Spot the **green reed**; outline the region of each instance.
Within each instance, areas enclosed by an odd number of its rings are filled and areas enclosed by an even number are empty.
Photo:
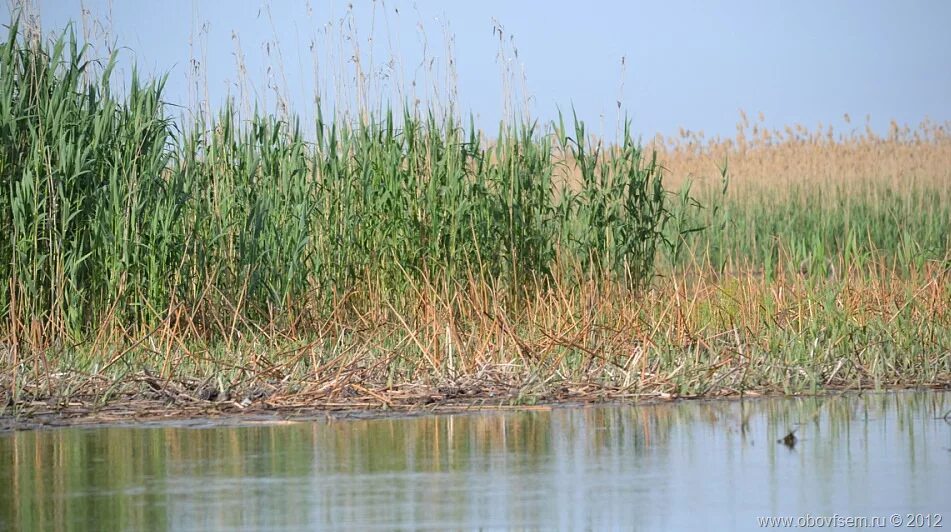
[[[938,261],[951,266],[951,188],[938,188],[911,180],[903,187],[897,189],[885,183],[869,182],[844,186],[831,183],[818,186],[786,188],[782,190],[747,190],[740,194],[730,193],[726,188],[695,194],[699,202],[690,201],[678,206],[678,218],[689,227],[703,227],[703,231],[683,235],[676,256],[667,255],[667,263],[683,265],[694,263],[720,271],[754,268],[771,278],[781,272],[794,272],[833,276],[850,267],[863,271],[884,264],[897,271],[920,269],[929,261]]]
[[[160,97],[163,80],[142,83],[134,72],[127,97],[118,102],[110,93],[109,79],[115,58],[111,58],[99,80],[85,81],[84,50],[72,39],[61,38],[48,47],[34,48],[22,44],[15,23],[0,51],[0,185],[4,192],[0,204],[0,226],[5,234],[0,249],[0,276],[3,280],[0,313],[16,328],[44,328],[47,335],[74,330],[83,322],[97,317],[110,308],[133,321],[144,317],[146,301],[168,298],[165,267],[176,243],[161,229],[175,218],[176,203],[170,200],[164,175],[172,154],[168,148],[172,125],[164,116]]]
[[[0,325],[15,342],[46,348],[64,340],[90,338],[108,326],[131,334],[188,313],[194,332],[215,337],[233,334],[236,322],[291,325],[318,317],[347,293],[381,294],[396,298],[425,282],[450,287],[475,278],[518,294],[557,274],[577,280],[614,278],[636,289],[649,281],[670,214],[657,160],[644,155],[627,129],[618,150],[603,151],[586,136],[583,123],[575,118],[572,132],[561,121],[547,126],[517,122],[501,125],[493,142],[450,116],[384,112],[353,123],[320,114],[307,134],[298,119],[283,121],[268,113],[242,117],[229,102],[213,117],[173,120],[162,103],[164,79],[143,81],[134,71],[128,91],[120,97],[109,88],[116,56],[94,77],[85,49],[70,32],[50,43],[27,43],[14,22],[0,51],[0,250]],[[570,185],[568,160],[581,171],[581,187]]]

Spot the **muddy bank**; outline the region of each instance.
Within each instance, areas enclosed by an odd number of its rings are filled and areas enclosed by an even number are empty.
[[[320,397],[305,393],[270,393],[261,389],[250,390],[238,396],[227,394],[190,394],[170,383],[160,388],[117,397],[105,402],[95,398],[73,398],[65,402],[35,400],[9,404],[0,412],[0,432],[82,426],[121,425],[147,426],[151,424],[172,422],[191,427],[266,424],[320,420],[357,419],[482,411],[527,410],[545,410],[561,407],[617,403],[651,404],[679,400],[734,400],[788,395],[776,390],[752,390],[735,393],[725,390],[703,395],[681,395],[662,392],[637,393],[587,385],[576,387],[564,386],[544,394],[526,394],[511,388],[458,388],[411,386],[390,390],[373,390],[357,385],[348,385],[336,394]],[[898,385],[880,389],[875,392],[905,390],[951,390],[951,382],[922,385]],[[826,387],[812,395],[871,392],[868,388]]]
[[[149,393],[131,394],[102,403],[92,398],[86,400],[75,398],[63,403],[48,401],[32,401],[9,405],[0,414],[0,432],[74,426],[121,425],[137,425],[173,421],[188,425],[276,423],[288,421],[324,420],[416,415],[489,410],[530,409],[548,409],[553,407],[614,402],[632,402],[645,403],[678,399],[676,395],[665,393],[634,394],[611,390],[558,390],[546,395],[525,396],[511,390],[466,390],[422,387],[398,390],[374,390],[352,385],[343,389],[341,393],[330,397],[314,398],[302,393],[290,394],[268,394],[258,389],[239,397],[199,398],[185,394]],[[761,395],[749,392],[749,397]]]

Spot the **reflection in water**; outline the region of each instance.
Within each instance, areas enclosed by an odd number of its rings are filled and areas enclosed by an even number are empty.
[[[951,408],[951,392],[931,392],[818,398],[691,402],[636,407],[610,406],[533,411],[214,428],[182,427],[67,429],[0,435],[0,529],[127,529],[394,528],[608,528],[634,525],[640,528],[756,528],[756,515],[887,515],[893,512],[942,512],[950,519],[951,426],[938,418]],[[798,441],[792,449],[776,443],[795,428]]]

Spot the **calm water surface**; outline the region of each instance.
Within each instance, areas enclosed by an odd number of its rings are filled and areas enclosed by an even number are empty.
[[[951,409],[950,392],[906,393],[818,398],[691,402],[644,406],[606,406],[535,411],[242,426],[175,425],[44,430],[0,435],[0,529],[49,530],[225,529],[230,530],[520,528],[601,529],[757,529],[756,516],[888,516],[893,512],[942,514],[943,528],[951,528],[951,425],[940,418]],[[792,450],[776,441],[795,428],[799,442]]]

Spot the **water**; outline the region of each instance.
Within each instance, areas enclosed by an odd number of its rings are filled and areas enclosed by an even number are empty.
[[[951,424],[940,418],[951,409],[951,392],[905,393],[821,398],[686,402],[648,406],[602,406],[514,412],[234,426],[205,423],[45,430],[0,435],[0,529],[49,530],[79,529],[138,530],[147,529],[226,530],[521,528],[599,529],[758,529],[757,517],[889,517],[892,513],[928,515],[931,523],[951,527]],[[795,428],[799,442],[791,449],[776,441]]]

